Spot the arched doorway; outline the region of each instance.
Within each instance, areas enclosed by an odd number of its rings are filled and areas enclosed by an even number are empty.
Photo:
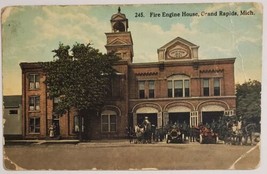
[[[175,123],[177,124],[181,124],[185,122],[188,125],[190,125],[190,112],[191,112],[190,108],[189,108],[185,106],[175,106],[168,109],[168,111],[169,123],[173,124]]]
[[[158,122],[157,117],[158,113],[157,109],[150,107],[144,107],[137,109],[136,113],[137,117],[137,124],[141,125],[145,119],[145,117],[148,117],[148,119],[151,123],[151,124],[156,126],[156,127],[158,126]]]
[[[146,116],[147,118],[148,116],[148,120],[157,127],[159,128],[162,127],[162,110],[161,106],[155,103],[140,103],[136,105],[135,105],[132,110],[133,116],[133,125],[131,126],[134,126],[143,122]]]
[[[202,115],[201,119],[203,124],[210,124],[214,121],[217,122],[221,116],[222,117],[224,114],[225,108],[219,105],[206,105],[201,108],[201,117]]]

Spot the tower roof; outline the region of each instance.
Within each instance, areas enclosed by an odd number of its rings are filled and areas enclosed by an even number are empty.
[[[118,12],[117,13],[112,15],[111,20],[112,21],[123,20],[127,20],[126,15],[122,13],[121,14],[121,9],[122,8],[118,7]]]

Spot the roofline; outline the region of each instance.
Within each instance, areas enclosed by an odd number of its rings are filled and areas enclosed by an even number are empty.
[[[155,66],[155,67],[161,64],[164,64],[166,66],[178,66],[176,65],[182,66],[186,66],[186,65],[190,66],[197,63],[199,65],[203,65],[218,64],[222,64],[226,63],[233,64],[235,63],[236,58],[220,58],[216,59],[204,59],[198,60],[200,59],[180,60],[181,61],[177,60],[163,61],[157,62],[153,62],[137,63],[133,63],[129,64],[129,66],[136,67],[151,67]]]
[[[27,69],[42,69],[41,63],[46,63],[44,62],[22,62],[19,64],[22,70]]]
[[[3,97],[22,97],[22,95],[3,95]]]
[[[176,40],[179,40],[183,42],[187,45],[193,47],[199,48],[199,46],[194,44],[193,43],[186,40],[178,36],[178,37],[175,38],[170,41],[159,48],[158,49],[158,50],[162,50],[166,48],[165,47]]]

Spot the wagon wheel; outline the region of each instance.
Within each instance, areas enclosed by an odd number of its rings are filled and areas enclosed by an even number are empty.
[[[215,144],[219,141],[219,137],[217,135],[215,139]]]
[[[214,139],[214,144],[218,143],[217,142],[217,136],[215,136]]]
[[[169,144],[169,138],[167,136],[166,143]]]

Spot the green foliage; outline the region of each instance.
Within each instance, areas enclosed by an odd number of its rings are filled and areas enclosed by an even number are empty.
[[[237,107],[237,116],[242,117],[240,118],[249,122],[259,123],[261,115],[261,84],[259,81],[253,80],[254,81],[249,80],[249,81],[242,84],[237,84],[236,87]]]
[[[114,75],[115,71],[112,67],[113,64],[118,61],[118,57],[113,54],[103,54],[99,52],[99,50],[95,49],[89,44],[86,45],[78,43],[74,44],[70,51],[70,46],[60,43],[58,49],[52,51],[55,55],[56,60],[49,62],[44,63],[43,66],[46,73],[46,83],[48,87],[49,98],[60,97],[60,101],[57,107],[57,113],[62,114],[71,108],[76,108],[78,112],[86,110],[95,110],[99,109],[103,106],[108,90],[110,90],[110,79],[112,75]]]

